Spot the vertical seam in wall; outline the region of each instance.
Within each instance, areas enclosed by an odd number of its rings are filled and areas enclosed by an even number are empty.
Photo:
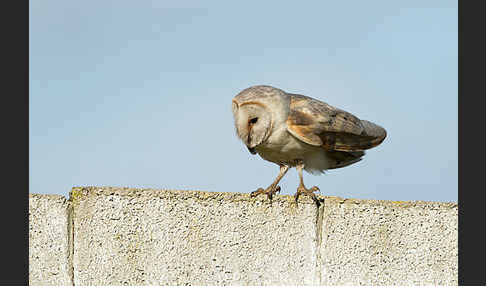
[[[68,223],[68,234],[67,232],[68,238],[68,269],[71,281],[71,284],[74,286],[74,268],[73,264],[74,250],[74,222],[73,217],[74,213],[73,204],[71,200],[69,200],[68,203],[68,217],[67,215]]]
[[[317,259],[316,264],[316,273],[318,276],[319,285],[322,285],[322,279],[321,270],[322,266],[321,253],[322,238],[323,216],[325,203],[325,199],[320,199],[319,202],[320,203],[317,207],[316,228],[316,239],[317,237],[316,244],[316,255]]]

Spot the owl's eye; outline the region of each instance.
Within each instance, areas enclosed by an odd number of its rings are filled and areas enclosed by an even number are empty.
[[[250,125],[251,124],[255,124],[258,120],[258,117],[256,117],[249,120]]]

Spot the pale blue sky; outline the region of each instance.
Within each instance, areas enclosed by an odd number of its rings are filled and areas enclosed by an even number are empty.
[[[67,195],[73,186],[122,186],[142,188],[194,189],[219,192],[249,192],[269,185],[278,173],[278,166],[251,155],[235,135],[230,100],[244,88],[258,84],[272,85],[289,92],[304,94],[321,100],[385,127],[389,135],[382,145],[368,151],[362,162],[318,176],[304,173],[306,186],[318,185],[323,194],[350,198],[400,200],[457,201],[458,165],[457,101],[458,97],[458,36],[457,1],[156,1],[30,0],[30,21],[29,184],[31,193]],[[298,184],[298,174],[293,168],[281,182],[282,194],[294,194]]]

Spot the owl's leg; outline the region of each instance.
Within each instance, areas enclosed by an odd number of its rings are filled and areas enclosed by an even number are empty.
[[[280,192],[280,186],[277,186],[279,182],[289,169],[289,166],[284,165],[280,165],[280,170],[278,175],[272,184],[267,188],[266,189],[260,188],[250,193],[250,197],[254,197],[260,194],[267,194],[267,196],[271,201],[274,193]]]
[[[305,194],[311,196],[312,199],[317,203],[318,203],[317,196],[313,193],[320,190],[317,186],[313,186],[312,188],[308,189],[305,187],[303,180],[303,174],[304,164],[303,162],[299,162],[296,166],[297,171],[298,170],[300,181],[299,188],[298,186],[297,191],[294,196],[296,203],[298,200],[298,196],[299,198],[300,194]]]

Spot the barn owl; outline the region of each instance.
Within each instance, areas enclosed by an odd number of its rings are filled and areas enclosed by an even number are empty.
[[[309,195],[317,203],[315,192],[320,190],[316,185],[309,189],[305,187],[303,179],[303,170],[313,174],[322,174],[325,170],[345,167],[360,161],[365,154],[364,150],[372,148],[382,143],[387,134],[385,129],[375,124],[365,120],[361,120],[355,116],[321,101],[303,95],[287,93],[280,89],[270,86],[260,85],[250,87],[243,90],[232,99],[232,109],[237,136],[242,140],[252,155],[258,154],[263,159],[274,163],[280,166],[280,170],[275,180],[266,189],[260,188],[250,194],[251,198],[261,194],[266,194],[270,200],[275,193],[280,191],[279,182],[289,169],[295,167],[298,172],[300,183],[294,196],[296,202],[301,194]]]

